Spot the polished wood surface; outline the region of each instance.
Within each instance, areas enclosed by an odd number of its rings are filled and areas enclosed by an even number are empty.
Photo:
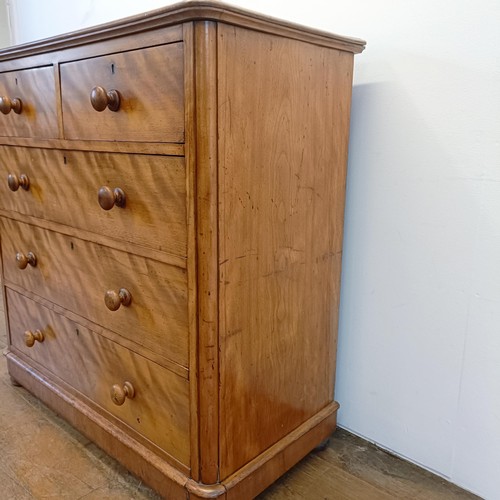
[[[10,376],[48,404],[167,498],[253,498],[334,430],[338,406],[333,397],[345,179],[353,54],[362,51],[364,42],[303,27],[211,1],[194,0],[129,19],[0,52],[0,224],[3,285],[7,293],[7,322],[11,336],[7,356]],[[40,129],[30,112],[33,95],[52,106],[38,119],[52,122]],[[23,75],[24,95],[11,85],[15,76]]]
[[[220,304],[221,428],[221,478],[226,477],[332,402],[339,289],[349,108],[353,58],[347,53],[305,45],[293,41],[221,25],[219,29],[219,111],[219,158]],[[259,76],[254,75],[253,61],[259,61]]]
[[[58,136],[57,119],[57,105],[54,81],[54,75],[52,67],[44,67],[4,73],[0,71],[0,95],[3,99],[3,110],[0,116],[0,136],[49,138]],[[5,113],[14,103],[16,99],[20,102],[17,113],[15,106],[12,112]]]
[[[12,98],[12,99],[7,96],[0,96],[0,112],[3,114],[9,114],[11,111],[19,115],[22,111],[22,102],[20,98]]]
[[[218,210],[217,167],[217,124],[216,119],[217,99],[215,82],[216,76],[216,25],[210,21],[195,24],[194,32],[195,42],[202,57],[198,57],[195,73],[196,134],[197,141],[196,162],[197,251],[198,307],[198,341],[197,362],[199,386],[198,407],[199,416],[200,462],[199,478],[204,484],[215,484],[220,477],[219,462],[219,439],[218,435],[219,415],[218,393],[219,389],[218,290],[218,280],[217,257],[218,247],[217,214]]]
[[[26,191],[29,190],[30,182],[28,176],[25,174],[20,174],[19,177],[14,174],[8,174],[7,181],[9,189],[14,192],[18,190],[20,187]]]
[[[37,263],[37,259],[35,254],[33,252],[29,251],[25,256],[25,254],[21,252],[17,252],[15,258],[17,267],[22,270],[27,268],[28,264],[29,265],[33,267],[36,267]]]
[[[99,112],[103,111],[107,108],[111,111],[117,111],[120,109],[121,99],[120,95],[118,91],[114,89],[107,91],[102,86],[97,86],[92,89],[90,96],[90,99],[92,106],[95,110]]]
[[[35,342],[42,342],[46,339],[45,338],[42,331],[38,329],[33,332],[29,330],[25,331],[24,336],[24,342],[27,347],[33,347],[35,344]]]
[[[129,242],[133,242],[184,257],[186,256],[186,193],[184,160],[180,157],[88,153],[76,151],[66,151],[0,146],[0,208],[57,222]],[[119,188],[126,196],[126,207],[106,211],[100,204],[100,190],[107,185],[111,189]],[[29,189],[12,192],[8,178],[17,165],[29,179]]]
[[[36,362],[96,403],[102,409],[109,412],[168,453],[174,458],[185,465],[189,465],[189,429],[188,382],[184,379],[107,339],[78,324],[73,322],[26,298],[21,295],[7,289],[7,303],[11,317],[11,339],[13,348]],[[111,397],[112,386],[119,384],[123,387],[126,382],[133,385],[135,394],[119,407]],[[35,328],[43,333],[44,341],[30,348],[25,345],[24,331]]]
[[[190,0],[181,2],[150,12],[146,15],[142,14],[93,27],[43,40],[3,49],[0,55],[0,60],[11,61],[17,58],[48,54],[53,50],[83,47],[83,53],[89,46],[94,52],[100,49],[92,46],[93,43],[111,40],[116,43],[111,50],[125,50],[132,45],[140,45],[139,40],[145,39],[144,44],[154,44],[147,35],[154,37],[156,30],[168,26],[168,32],[159,39],[179,40],[182,23],[204,19],[247,28],[266,33],[271,33],[288,38],[295,39],[321,46],[335,48],[357,54],[364,50],[366,42],[358,38],[343,36],[301,25],[234,6],[219,0]],[[131,39],[125,44],[121,43],[128,35]]]
[[[187,300],[186,272],[182,269],[102,246],[4,218],[0,222],[0,229],[2,236],[2,255],[5,280],[49,300],[110,330],[183,366],[188,365]],[[108,290],[118,291],[125,287],[133,297],[131,305],[111,312],[106,305],[105,296]],[[36,266],[21,270],[15,265],[18,248],[34,248],[38,261]]]
[[[164,46],[149,48],[61,64],[62,107],[63,111],[65,137],[69,139],[91,139],[125,141],[132,140],[150,142],[184,142],[183,73],[183,43],[177,43]],[[110,101],[107,93],[98,92],[95,96],[95,88],[108,89],[115,92],[115,98]],[[141,78],[135,78],[136,75],[145,75]],[[109,102],[115,103],[109,109]]]

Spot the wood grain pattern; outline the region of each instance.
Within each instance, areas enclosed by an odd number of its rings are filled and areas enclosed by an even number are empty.
[[[6,280],[49,300],[110,330],[183,366],[188,365],[187,302],[187,280],[185,270],[88,242],[7,219],[0,219],[0,229],[2,236],[2,254],[4,274]],[[113,312],[107,309],[103,300],[106,290],[118,290],[123,287],[132,293],[132,304]],[[15,254],[19,251],[34,251],[38,261],[37,266],[21,270],[15,265]]]
[[[83,399],[74,395],[69,387],[64,382],[55,380],[42,373],[12,352],[6,352],[9,373],[28,390],[78,429],[109,454],[117,459],[131,471],[152,486],[166,498],[170,500],[186,500],[185,484],[187,472],[173,466],[130,436],[129,433],[115,426],[105,417],[99,413]]]
[[[65,138],[72,139],[161,142],[184,142],[183,43],[166,45],[61,64],[61,79],[63,119]],[[100,112],[95,111],[90,103],[90,93],[95,86],[101,86],[108,90],[117,89],[121,97],[120,109],[115,112],[107,110]],[[145,76],[139,80],[134,77],[139,74]]]
[[[125,49],[120,47],[120,41],[127,36],[135,35],[129,45],[144,37],[147,44],[147,37],[155,34],[159,28],[169,27],[168,30],[178,29],[177,33],[181,33],[178,24],[203,19],[248,28],[322,46],[358,53],[363,51],[366,42],[357,38],[342,36],[239,8],[217,0],[189,0],[189,2],[182,2],[149,12],[86,29],[15,47],[8,47],[0,51],[0,60],[8,61],[17,58],[26,58],[62,49],[86,47],[90,47],[94,50],[93,44],[99,41],[98,48],[105,41],[109,43],[115,39],[120,51]]]
[[[135,243],[184,257],[187,251],[186,220],[186,191],[184,158],[154,156],[87,153],[75,151],[66,151],[0,146],[0,208],[57,222],[129,242]],[[126,207],[105,211],[98,205],[98,191],[102,186],[119,187],[126,193]],[[31,188],[27,191],[10,192],[7,185],[7,176],[11,173],[28,175]]]
[[[333,396],[342,242],[343,213],[353,54],[363,50],[365,42],[303,27],[208,0],[193,0],[121,21],[0,52],[0,76],[51,69],[55,135],[39,136],[29,126],[25,135],[0,135],[0,225],[3,284],[8,289],[11,338],[8,367],[12,377],[48,403],[168,498],[252,498],[334,430],[337,406]],[[142,386],[150,401],[141,404],[149,424],[146,433],[134,414],[120,415],[136,406]],[[8,173],[30,176],[30,190],[9,191],[5,178]],[[86,358],[91,375],[84,381],[76,367]],[[182,430],[161,427],[164,420],[182,419]],[[37,333],[27,337],[29,347],[22,343],[21,329]],[[10,177],[10,188],[17,188],[17,177]]]
[[[333,397],[333,380],[338,310],[349,108],[352,72],[352,54],[300,44],[293,41],[223,25],[219,28],[218,49],[219,111],[220,258],[221,474],[222,480],[330,403]]]
[[[20,114],[12,112],[6,115],[0,114],[0,136],[36,137],[43,138],[58,138],[57,104],[52,66],[29,69],[20,71],[6,72],[0,73],[0,96],[7,96],[11,99],[20,98],[22,102],[22,110]]]
[[[45,149],[74,150],[100,152],[133,153],[140,154],[155,155],[184,156],[184,144],[166,143],[124,142],[94,140],[94,141],[67,140],[61,139],[46,139],[7,137],[0,136],[0,144],[24,147],[29,147]]]
[[[285,438],[266,450],[255,459],[246,465],[233,476],[226,479],[224,484],[228,492],[227,500],[250,500],[272,483],[275,479],[283,474],[300,460],[319,443],[328,438],[336,427],[336,420],[338,404],[332,403],[303,424],[288,434]]]
[[[197,22],[194,28],[197,51],[195,72],[196,94],[196,171],[197,249],[198,305],[198,372],[199,394],[198,399],[200,454],[200,481],[207,484],[215,483],[220,479],[219,468],[219,448],[218,433],[219,411],[218,399],[219,385],[218,297],[218,275],[217,262],[218,256],[217,157],[217,96],[216,81],[217,61],[216,46],[217,26],[211,22]]]
[[[188,382],[142,357],[47,309],[12,291],[7,290],[7,302],[11,318],[11,331],[13,347],[48,369],[56,376],[95,402],[102,408],[124,422],[137,432],[143,435],[185,465],[189,465],[189,429]],[[111,385],[130,381],[136,390],[135,397],[119,407],[112,403],[110,393]],[[41,330],[45,338],[30,349],[24,344],[24,331],[37,328]]]
[[[195,482],[200,480],[200,471],[198,395],[199,388],[198,379],[198,310],[197,279],[196,214],[196,126],[195,119],[196,115],[195,56],[194,33],[194,23],[183,24],[183,37],[185,48],[184,52],[185,98],[185,125],[186,147],[185,153],[187,204],[187,236],[188,240],[187,253],[188,293],[189,345],[190,395],[191,420],[190,424],[191,448],[191,477]]]

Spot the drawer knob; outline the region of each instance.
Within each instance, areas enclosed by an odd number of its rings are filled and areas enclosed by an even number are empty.
[[[126,204],[126,196],[124,192],[121,188],[116,188],[112,189],[107,186],[102,186],[98,192],[98,201],[101,208],[105,210],[109,210],[115,206],[115,205],[119,207],[124,208]]]
[[[97,86],[92,89],[90,96],[91,103],[93,107],[96,111],[101,112],[107,108],[112,111],[118,111],[120,106],[120,95],[118,91],[114,89],[107,91],[101,86]]]
[[[106,291],[105,296],[105,303],[107,308],[111,311],[115,311],[119,309],[121,305],[126,306],[130,305],[132,298],[131,294],[128,290],[124,288],[120,288],[118,292],[111,290]]]
[[[126,382],[121,386],[117,384],[112,386],[111,391],[111,398],[114,404],[120,406],[124,404],[126,398],[133,399],[135,395],[135,390],[133,386],[130,382]]]
[[[34,267],[37,265],[37,259],[36,255],[32,252],[31,251],[26,254],[19,252],[16,255],[16,263],[18,268],[21,269],[25,269],[28,265],[28,264]]]
[[[20,98],[15,98],[11,100],[8,96],[0,96],[0,110],[4,115],[8,114],[12,111],[17,114],[20,114],[22,110],[22,102]]]
[[[22,173],[19,177],[14,174],[9,174],[8,177],[8,186],[10,190],[14,192],[18,190],[20,186],[23,190],[29,190],[30,182],[30,181],[27,175],[23,174]]]
[[[41,342],[45,341],[44,340],[44,336],[41,330],[36,330],[33,332],[29,330],[24,333],[25,346],[29,347],[33,347],[36,341]]]

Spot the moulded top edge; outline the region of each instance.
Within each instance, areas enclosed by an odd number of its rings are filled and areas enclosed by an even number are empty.
[[[300,25],[229,5],[216,0],[188,0],[165,7],[126,18],[84,29],[20,45],[5,48],[0,51],[0,61],[39,54],[132,34],[190,21],[201,20],[217,21],[297,39],[360,54],[364,50],[366,42],[360,39],[342,36]]]

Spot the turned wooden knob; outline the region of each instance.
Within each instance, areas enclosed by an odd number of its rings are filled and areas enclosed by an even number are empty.
[[[93,107],[96,111],[101,112],[107,108],[113,111],[118,111],[120,106],[120,95],[118,91],[114,89],[107,91],[101,86],[97,86],[92,89],[90,96],[91,103]]]
[[[105,210],[109,210],[115,206],[115,205],[122,208],[125,207],[126,201],[126,196],[124,192],[121,188],[116,188],[112,189],[107,186],[102,186],[98,192],[98,201],[100,206]]]
[[[115,311],[119,309],[121,305],[127,306],[131,304],[132,298],[130,293],[126,288],[121,288],[118,292],[111,290],[106,291],[105,296],[105,303],[107,308],[112,311]]]
[[[25,343],[27,347],[33,347],[36,341],[41,342],[45,341],[44,340],[44,336],[41,330],[36,330],[33,332],[29,330],[24,333]]]
[[[20,114],[22,110],[22,102],[20,98],[15,98],[11,100],[8,96],[0,96],[0,112],[6,115],[13,111],[17,114]]]
[[[30,182],[28,176],[22,173],[19,177],[14,174],[9,174],[8,177],[8,186],[11,191],[17,191],[20,187],[25,190],[29,190]]]
[[[32,252],[31,251],[26,254],[21,253],[23,252],[18,252],[16,255],[16,263],[18,268],[21,269],[25,269],[28,265],[28,264],[34,267],[37,265],[37,260],[36,255]]]
[[[133,386],[130,382],[126,382],[121,386],[117,384],[112,386],[111,391],[111,398],[114,404],[120,406],[124,404],[126,398],[133,399],[135,395],[135,390]]]

